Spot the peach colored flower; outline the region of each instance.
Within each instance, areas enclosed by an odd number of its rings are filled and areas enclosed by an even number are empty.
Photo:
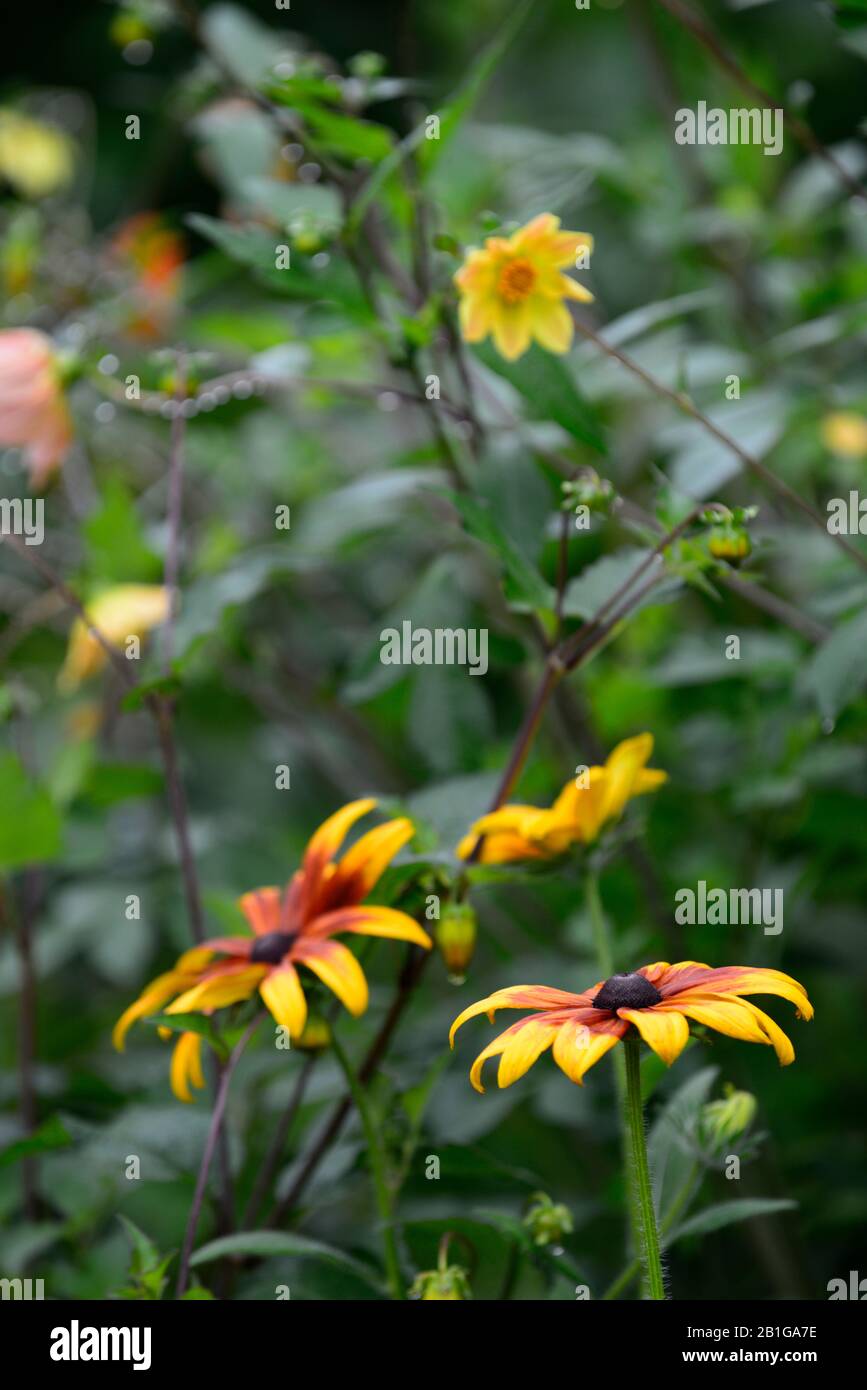
[[[0,331],[0,445],[20,447],[24,452],[33,489],[41,489],[63,461],[72,441],[72,422],[61,384],[56,355],[50,339],[40,331],[28,327]]]

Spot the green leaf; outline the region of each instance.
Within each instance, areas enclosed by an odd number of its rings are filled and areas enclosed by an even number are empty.
[[[83,530],[87,543],[90,578],[106,583],[139,581],[148,582],[157,580],[161,573],[161,561],[145,541],[141,525],[134,503],[125,485],[118,478],[111,478],[106,485],[100,508],[84,521]]]
[[[467,531],[495,555],[503,570],[505,595],[511,607],[520,611],[535,610],[551,610],[555,602],[554,592],[541,575],[530,563],[498,523],[490,507],[465,494],[447,493],[449,499],[459,513]]]
[[[696,1147],[694,1137],[701,1108],[707,1100],[718,1072],[717,1067],[707,1067],[688,1079],[678,1088],[662,1110],[651,1129],[648,1142],[648,1157],[653,1183],[657,1212],[664,1215],[681,1191],[695,1165]]]
[[[726,1226],[758,1216],[794,1209],[799,1204],[791,1199],[745,1198],[718,1203],[707,1208],[691,1217],[673,1230],[665,1239],[665,1244],[670,1245],[687,1236],[706,1234]]]
[[[334,189],[326,186],[285,182],[257,177],[246,180],[243,185],[243,192],[260,210],[289,225],[297,218],[310,214],[329,235],[338,230],[341,224],[341,206],[339,197]],[[274,259],[274,240],[272,236],[271,241],[271,261]]]
[[[651,551],[633,547],[624,547],[611,555],[607,555],[587,566],[581,574],[570,581],[564,593],[563,614],[587,620],[594,617],[649,557]],[[643,583],[664,569],[663,561],[659,559],[650,563],[626,595],[637,592]],[[653,588],[636,606],[635,611],[658,601],[658,590]]]
[[[594,409],[581,395],[575,382],[561,359],[534,346],[516,362],[507,362],[489,342],[475,348],[479,357],[489,369],[505,379],[523,397],[532,418],[555,422],[574,438],[605,455],[607,450]]]
[[[0,872],[55,860],[61,853],[62,821],[47,792],[32,783],[18,759],[12,754],[0,754]]]
[[[380,1281],[370,1268],[337,1248],[315,1240],[292,1233],[262,1230],[241,1232],[213,1240],[196,1251],[190,1262],[192,1268],[223,1256],[248,1255],[269,1258],[282,1256],[323,1261],[339,1267],[353,1274],[368,1285],[381,1291]]]
[[[0,1167],[8,1166],[17,1161],[28,1156],[68,1147],[73,1141],[57,1114],[47,1120],[30,1136],[13,1142],[0,1151]]]
[[[463,83],[439,114],[440,120],[439,139],[425,141],[420,148],[420,164],[425,171],[431,170],[476,103],[532,9],[534,0],[523,0],[511,10],[497,34],[471,66]]]
[[[192,1032],[202,1037],[222,1060],[226,1060],[229,1054],[229,1049],[225,1041],[217,1032],[211,1019],[203,1014],[195,1013],[178,1013],[149,1016],[142,1021],[175,1033]]]
[[[823,718],[833,718],[853,699],[862,692],[867,681],[867,608],[854,617],[836,627],[830,636],[812,653],[799,681],[801,691],[814,699]]]
[[[218,4],[207,7],[202,15],[201,24],[206,48],[212,52],[219,61],[243,86],[258,87],[264,82],[280,57],[294,49],[284,36],[264,26],[238,6],[230,4]]]

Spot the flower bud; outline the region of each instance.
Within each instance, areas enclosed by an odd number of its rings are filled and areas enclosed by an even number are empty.
[[[529,1233],[534,1245],[541,1247],[560,1243],[565,1235],[571,1234],[574,1228],[570,1211],[563,1205],[554,1203],[546,1193],[539,1192],[533,1195],[532,1202],[523,1220],[523,1224]]]
[[[477,921],[475,912],[469,904],[456,903],[446,905],[442,916],[435,929],[435,940],[450,975],[459,978],[464,976],[474,953],[477,935]]]
[[[752,544],[748,533],[742,528],[726,524],[714,527],[710,533],[709,542],[709,549],[712,556],[716,559],[724,560],[730,563],[738,563],[749,555],[752,550]]]
[[[331,1045],[331,1028],[327,1019],[321,1015],[310,1012],[303,1030],[299,1037],[293,1041],[293,1047],[300,1050],[312,1052],[323,1050]]]
[[[466,1270],[458,1265],[448,1265],[443,1268],[419,1273],[416,1277],[409,1291],[409,1297],[425,1301],[463,1301],[472,1297]]]
[[[728,1082],[725,1087],[726,1097],[706,1103],[701,1112],[700,1131],[705,1141],[713,1148],[719,1148],[742,1135],[751,1125],[755,1117],[757,1106],[756,1098],[749,1092],[737,1090]]]
[[[587,468],[576,478],[564,481],[562,485],[563,500],[561,506],[564,511],[573,511],[577,505],[587,506],[591,511],[608,513],[616,495],[613,484],[607,479],[600,477],[595,470]]]

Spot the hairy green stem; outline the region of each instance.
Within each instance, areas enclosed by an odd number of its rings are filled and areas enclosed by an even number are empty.
[[[685,1181],[679,1190],[665,1216],[659,1223],[660,1238],[668,1234],[687,1205],[693,1192],[698,1169],[698,1164],[693,1164]],[[641,1272],[641,1260],[633,1259],[616,1278],[603,1295],[603,1301],[610,1301],[617,1298]]]
[[[630,1176],[636,1192],[638,1219],[634,1233],[636,1246],[640,1254],[645,1271],[649,1299],[660,1301],[665,1299],[659,1242],[647,1156],[641,1091],[639,1041],[637,1037],[626,1037],[623,1042],[625,1058],[626,1086],[624,1121],[630,1135],[632,1168]]]
[[[346,1079],[347,1085],[361,1120],[381,1223],[384,1260],[388,1285],[393,1299],[404,1300],[405,1293],[393,1221],[393,1196],[387,1178],[385,1158],[366,1089],[361,1085],[341,1043],[335,1029],[332,1034],[332,1047]]]

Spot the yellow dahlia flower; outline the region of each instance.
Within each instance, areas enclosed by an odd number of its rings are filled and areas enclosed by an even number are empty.
[[[798,1018],[811,1019],[814,1010],[801,984],[778,970],[740,966],[713,968],[693,961],[676,963],[657,962],[626,974],[617,974],[579,994],[542,986],[521,985],[502,989],[465,1009],[453,1023],[449,1039],[453,1047],[456,1030],[473,1017],[485,1012],[491,1020],[499,1007],[539,1010],[511,1026],[480,1053],[469,1074],[473,1088],[482,1093],[481,1071],[486,1060],[499,1055],[498,1085],[505,1088],[524,1075],[544,1051],[552,1047],[554,1061],[574,1083],[583,1084],[584,1073],[634,1029],[668,1066],[676,1060],[689,1040],[689,1019],[731,1037],[773,1046],[781,1066],[791,1064],[795,1055],[791,1042],[772,1018],[742,996],[752,994],[774,994],[795,1003]]]
[[[126,584],[109,588],[85,608],[89,620],[111,644],[120,647],[131,637],[141,639],[153,629],[166,621],[169,615],[170,598],[168,589],[160,585]],[[108,660],[107,654],[81,617],[72,626],[66,657],[58,678],[58,688],[69,693],[102,669]]]
[[[821,428],[823,442],[831,451],[843,457],[860,458],[867,455],[867,419],[853,411],[840,411],[831,413],[824,417]]]
[[[488,237],[483,248],[469,248],[463,265],[453,278],[460,294],[459,319],[462,336],[469,342],[479,342],[490,334],[500,354],[510,361],[522,356],[534,338],[544,349],[563,354],[571,347],[574,328],[565,300],[592,302],[593,294],[562,272],[567,267],[575,269],[579,253],[589,254],[594,242],[588,234],[560,230],[560,218],[545,212],[508,237]]]
[[[668,779],[665,772],[645,767],[653,751],[653,735],[646,733],[622,742],[613,750],[604,766],[590,766],[581,782],[569,781],[550,808],[521,805],[506,805],[476,821],[468,835],[458,844],[457,853],[462,860],[471,857],[479,837],[485,837],[477,861],[483,863],[499,863],[556,857],[575,843],[592,844],[607,823],[619,817],[631,798],[656,789]]]

